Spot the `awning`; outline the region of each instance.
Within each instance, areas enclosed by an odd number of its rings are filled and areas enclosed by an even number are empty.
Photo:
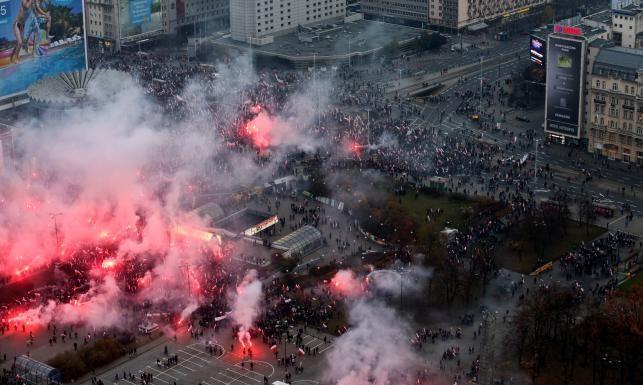
[[[486,23],[482,22],[468,26],[467,29],[471,32],[476,32],[484,29],[488,27],[488,26]]]

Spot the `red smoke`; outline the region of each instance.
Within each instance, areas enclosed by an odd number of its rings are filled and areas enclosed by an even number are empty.
[[[339,294],[343,296],[353,298],[361,296],[364,292],[364,286],[363,281],[359,280],[352,271],[348,270],[339,270],[331,280],[331,290],[335,293]]]
[[[260,150],[263,150],[271,146],[272,142],[272,136],[271,134],[273,126],[273,121],[267,113],[262,110],[259,114],[247,123],[243,131],[243,136],[249,138],[254,146]]]

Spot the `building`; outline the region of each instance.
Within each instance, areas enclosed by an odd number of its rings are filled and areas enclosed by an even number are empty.
[[[591,68],[587,98],[589,127],[588,144],[588,151],[594,153],[605,156],[612,160],[619,160],[626,163],[633,163],[643,166],[643,49],[639,49],[620,47],[607,47],[599,50]]]
[[[16,383],[24,383],[30,385],[61,385],[63,382],[62,373],[57,369],[24,355],[20,355],[15,359],[14,363],[16,379]]]
[[[316,228],[310,225],[306,225],[283,237],[272,243],[272,246],[279,249],[284,250],[283,256],[287,258],[298,258],[306,256],[312,253],[324,245],[324,239],[320,231]]]
[[[628,48],[634,48],[638,47],[637,38],[642,31],[643,33],[643,8],[637,4],[631,4],[621,8],[613,9],[612,12],[612,33],[614,41],[620,46]]]
[[[343,19],[346,14],[346,0],[235,0],[230,2],[230,19],[231,35],[233,40],[260,45],[272,43],[274,36],[287,33],[300,26],[311,24],[317,24],[334,20]]]
[[[470,28],[474,31],[485,28],[489,22],[498,22],[502,23],[513,22],[533,14],[535,10],[540,10],[545,4],[545,0],[508,0],[504,1],[490,0],[361,0],[361,10],[367,17],[408,24],[414,24],[425,23],[434,28],[455,31]]]
[[[229,27],[230,9],[230,0],[162,0],[162,11],[163,29],[166,34],[177,34],[181,36],[204,36],[212,32],[221,30]]]
[[[140,14],[131,0],[86,0],[85,5],[86,29],[89,42],[101,50],[108,51],[120,51],[124,46],[131,45],[138,48],[138,42],[146,42],[154,38],[177,35],[181,36],[204,35],[229,27],[229,0],[151,0],[149,12]]]
[[[118,32],[117,5],[117,0],[85,0],[85,6],[86,34],[90,43],[97,44],[101,49],[110,51],[116,48],[119,34]]]
[[[395,1],[383,0],[361,0],[361,10],[364,14],[375,17],[382,20],[399,24],[427,24],[429,12],[429,0],[399,0]]]

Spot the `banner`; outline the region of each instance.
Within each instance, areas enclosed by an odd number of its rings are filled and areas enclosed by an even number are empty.
[[[70,72],[87,68],[83,0],[0,0],[0,99],[22,93],[30,86],[39,80],[63,72]]]
[[[118,2],[119,10],[119,24],[121,39],[125,39],[148,33],[161,31],[163,27],[162,25],[161,0],[123,0]]]

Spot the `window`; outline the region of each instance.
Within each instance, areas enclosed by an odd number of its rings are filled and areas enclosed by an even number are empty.
[[[612,88],[612,90],[617,91],[618,89],[618,85],[617,83],[613,83]]]

